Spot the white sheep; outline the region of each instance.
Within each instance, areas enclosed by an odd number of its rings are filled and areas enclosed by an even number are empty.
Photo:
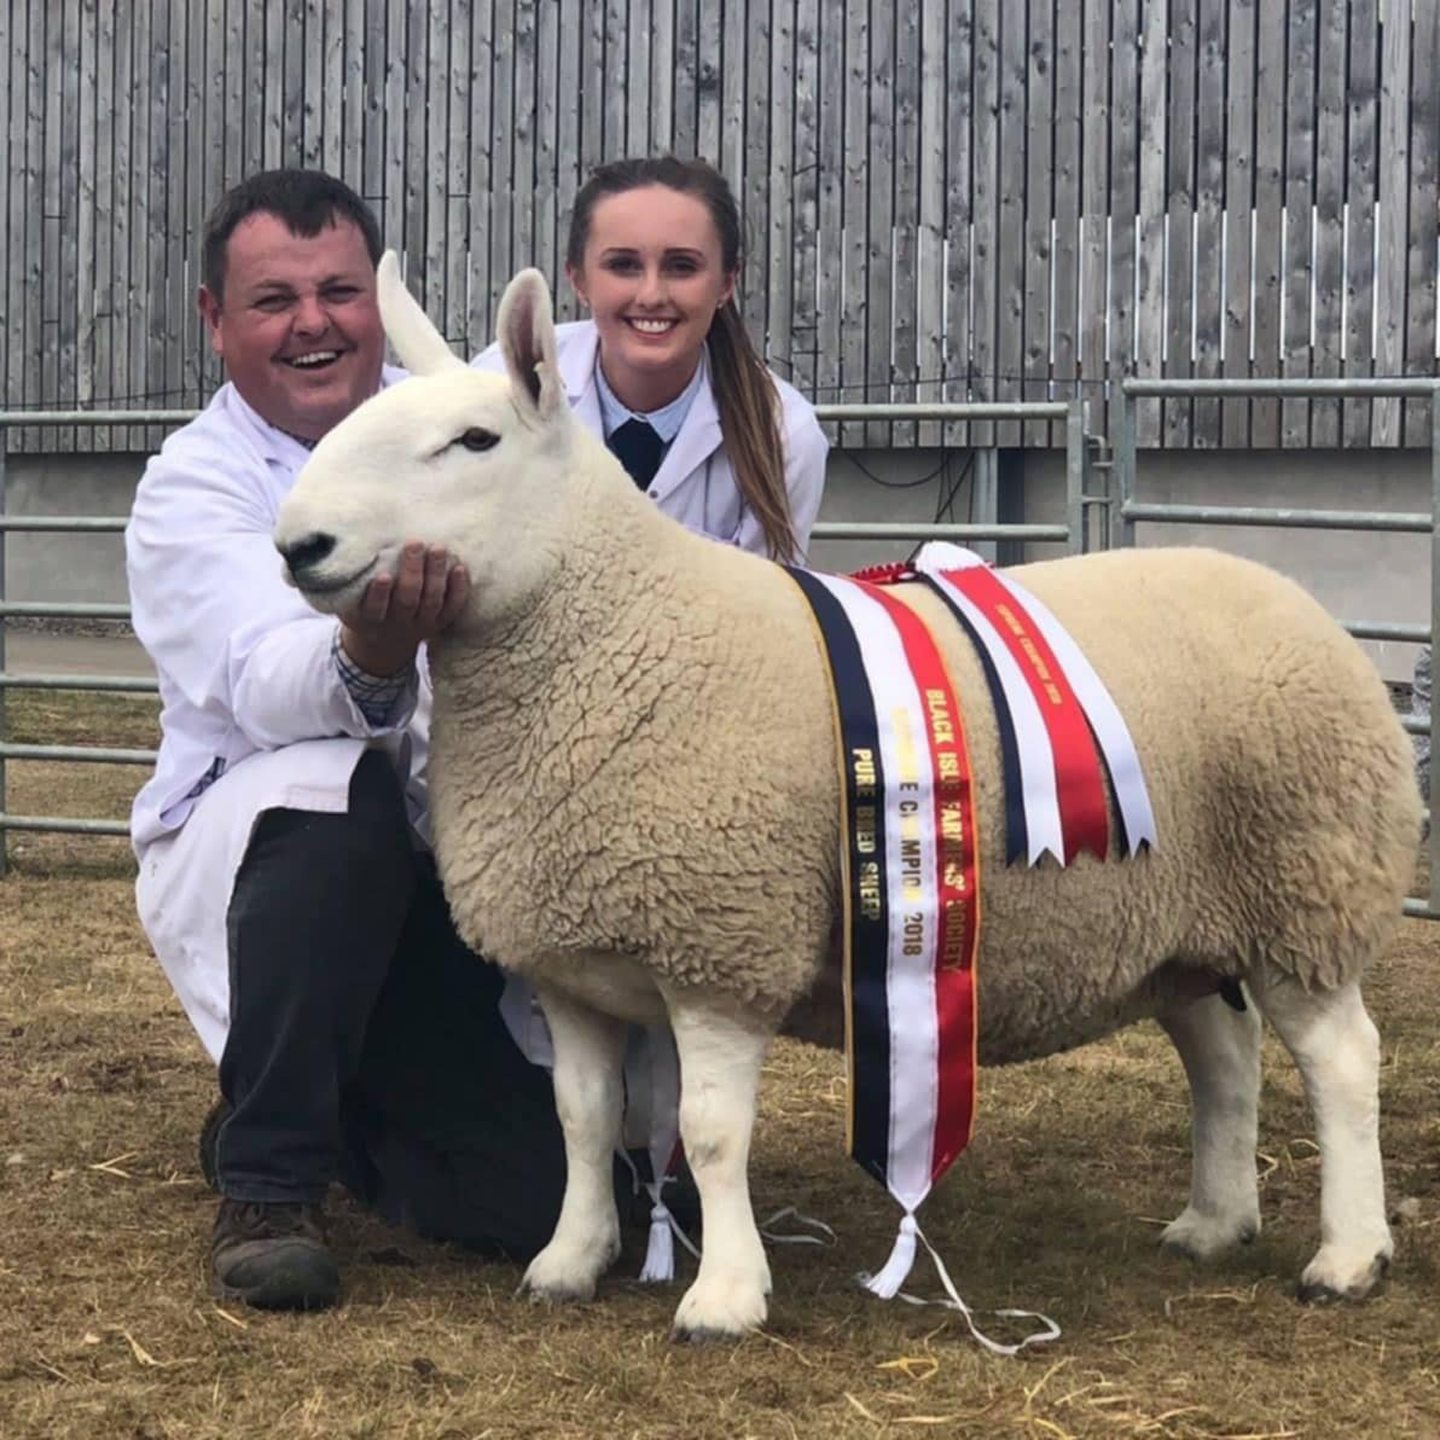
[[[780,567],[688,532],[658,512],[570,413],[556,373],[549,294],[537,271],[522,272],[505,292],[498,325],[509,378],[476,372],[455,359],[385,259],[378,280],[386,331],[416,378],[375,397],[322,441],[282,509],[276,540],[302,589],[319,609],[340,611],[410,537],[445,546],[470,569],[474,596],[461,624],[433,649],[432,832],[458,930],[473,947],[534,982],[554,1037],[556,1097],[569,1160],[566,1194],[553,1240],[530,1264],[523,1285],[544,1298],[588,1298],[619,1247],[609,1160],[620,1122],[623,1023],[670,1021],[682,1066],[681,1130],[703,1206],[704,1259],[674,1318],[680,1335],[736,1335],[764,1321],[771,1278],[748,1198],[747,1163],[762,1056],[780,1026],[837,1031],[813,996],[835,992],[840,788],[824,663],[803,598]],[[1195,1117],[1191,1202],[1163,1234],[1166,1246],[1203,1258],[1256,1235],[1260,1014],[1269,1018],[1297,1062],[1316,1118],[1322,1163],[1320,1248],[1301,1276],[1302,1297],[1364,1296],[1391,1257],[1377,1133],[1378,1036],[1362,1004],[1358,979],[1394,932],[1414,858],[1421,816],[1408,743],[1377,674],[1356,644],[1297,586],[1262,567],[1208,551],[1171,549],[1109,553],[1023,567],[1023,582],[1070,629],[1124,712],[1146,770],[1160,845],[1135,859],[1005,868],[997,728],[978,661],[939,603],[919,586],[898,593],[930,622],[950,665],[973,756],[982,862],[981,1061],[989,1065],[1045,1056],[1153,1015],[1175,1041],[1189,1077]],[[1240,1014],[1213,993],[1218,976],[1242,979],[1256,1004]]]

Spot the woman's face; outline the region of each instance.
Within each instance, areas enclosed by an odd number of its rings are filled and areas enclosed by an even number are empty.
[[[656,184],[606,196],[595,205],[581,266],[567,268],[572,285],[590,310],[598,330],[601,360],[607,381],[621,401],[638,411],[654,410],[674,399],[691,380],[714,315],[733,294],[735,275],[724,270],[720,237],[703,199]]]

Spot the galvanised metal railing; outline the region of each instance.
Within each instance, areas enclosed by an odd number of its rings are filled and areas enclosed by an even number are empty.
[[[155,751],[97,746],[20,745],[6,742],[6,696],[12,688],[156,694],[155,680],[105,675],[59,676],[9,673],[6,667],[5,624],[11,617],[128,620],[130,607],[122,604],[13,602],[5,595],[4,538],[7,533],[122,533],[127,518],[114,516],[14,516],[7,514],[5,435],[15,426],[181,425],[196,416],[193,410],[109,410],[105,411],[0,411],[0,873],[4,872],[9,831],[46,831],[123,837],[129,833],[125,822],[93,818],[8,814],[6,795],[6,763],[13,760],[154,765]],[[1058,421],[1066,423],[1066,525],[983,523],[936,524],[824,522],[811,532],[816,539],[1010,540],[1056,542],[1078,551],[1089,548],[1088,509],[1109,506],[1109,496],[1088,491],[1090,447],[1086,434],[1086,406],[1079,399],[1065,402],[1031,402],[822,405],[815,408],[821,421],[969,422],[1007,420]]]
[[[8,514],[6,436],[12,427],[49,425],[86,426],[145,424],[172,426],[186,423],[199,412],[192,410],[124,410],[92,411],[0,411],[0,874],[7,866],[8,835],[11,830],[50,831],[113,836],[128,835],[125,822],[82,817],[15,815],[7,812],[7,762],[15,759],[146,765],[154,764],[154,750],[91,746],[16,745],[7,741],[7,695],[12,688],[157,693],[155,680],[105,675],[56,676],[9,673],[6,650],[7,621],[13,617],[103,619],[128,620],[129,606],[114,604],[36,603],[10,601],[6,587],[4,539],[8,533],[122,533],[126,517],[64,516],[15,516]]]
[[[818,522],[812,530],[812,540],[1014,540],[1063,543],[1075,553],[1090,549],[1086,511],[1092,507],[1108,508],[1109,495],[1089,492],[1090,456],[1085,401],[1075,399],[1055,402],[981,402],[886,404],[816,404],[815,415],[821,422],[912,421],[966,422],[1039,420],[1064,421],[1066,426],[1066,523],[1062,525],[1011,523],[924,523]]]
[[[1429,626],[1367,621],[1343,622],[1356,638],[1427,643],[1440,631],[1440,484],[1440,380],[1429,377],[1398,378],[1304,379],[1124,379],[1113,412],[1114,440],[1111,533],[1118,546],[1133,546],[1137,522],[1180,523],[1427,534],[1431,543],[1431,612]],[[1429,401],[1431,421],[1431,512],[1343,511],[1290,507],[1217,506],[1138,502],[1137,497],[1137,402],[1142,398],[1204,398],[1208,397],[1343,398],[1409,398]],[[1407,898],[1405,914],[1428,919],[1440,919],[1440,865],[1436,865],[1432,843],[1428,902]],[[1428,721],[1403,716],[1407,732],[1431,734],[1434,716]]]
[[[1132,545],[1137,522],[1196,523],[1431,534],[1432,554],[1432,613],[1430,627],[1369,620],[1342,622],[1356,638],[1425,643],[1440,629],[1440,532],[1431,517],[1440,514],[1440,380],[1411,378],[1331,380],[1123,380],[1115,409],[1114,457],[1107,494],[1091,490],[1092,466],[1084,401],[820,405],[815,410],[820,421],[905,421],[960,422],[1014,420],[1064,421],[1066,425],[1066,524],[820,522],[812,538],[824,540],[1014,540],[1061,543],[1075,553],[1091,549],[1091,511],[1099,515],[1098,546]],[[1432,513],[1390,512],[1140,503],[1136,498],[1136,401],[1146,397],[1197,398],[1206,396],[1396,398],[1424,398],[1432,403]],[[152,765],[155,751],[94,746],[18,745],[6,742],[5,698],[10,688],[139,693],[156,693],[154,680],[106,675],[14,675],[6,670],[5,623],[9,617],[129,619],[128,605],[12,602],[6,598],[3,537],[8,533],[120,533],[127,522],[123,516],[11,516],[6,513],[5,433],[14,425],[179,425],[199,412],[184,410],[101,411],[0,412],[0,874],[5,870],[8,831],[21,830],[124,836],[129,832],[125,822],[82,817],[30,816],[6,813],[6,761],[39,760]],[[1406,900],[1406,914],[1440,920],[1440,866],[1431,865],[1429,902]],[[1429,723],[1404,716],[1406,730],[1428,734]]]

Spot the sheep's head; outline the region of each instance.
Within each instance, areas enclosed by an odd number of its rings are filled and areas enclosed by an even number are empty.
[[[562,546],[576,432],[558,373],[549,292],[539,271],[524,270],[507,286],[497,321],[507,377],[477,371],[457,359],[404,286],[393,252],[386,252],[377,270],[378,299],[385,330],[411,378],[374,396],[328,433],[318,445],[281,507],[275,538],[291,580],[317,609],[337,614],[355,603],[374,574],[394,570],[402,544],[411,539],[443,547],[470,571],[474,603],[482,611],[504,610],[531,593]]]

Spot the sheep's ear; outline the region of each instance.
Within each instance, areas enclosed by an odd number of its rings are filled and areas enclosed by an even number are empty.
[[[377,266],[377,295],[382,324],[402,365],[414,375],[434,374],[448,368],[466,368],[410,294],[401,276],[398,261],[393,251],[387,249]]]
[[[565,400],[557,363],[555,335],[549,290],[543,275],[531,267],[513,277],[503,296],[498,313],[499,343],[513,387],[521,404],[543,419],[550,418],[564,407]]]

